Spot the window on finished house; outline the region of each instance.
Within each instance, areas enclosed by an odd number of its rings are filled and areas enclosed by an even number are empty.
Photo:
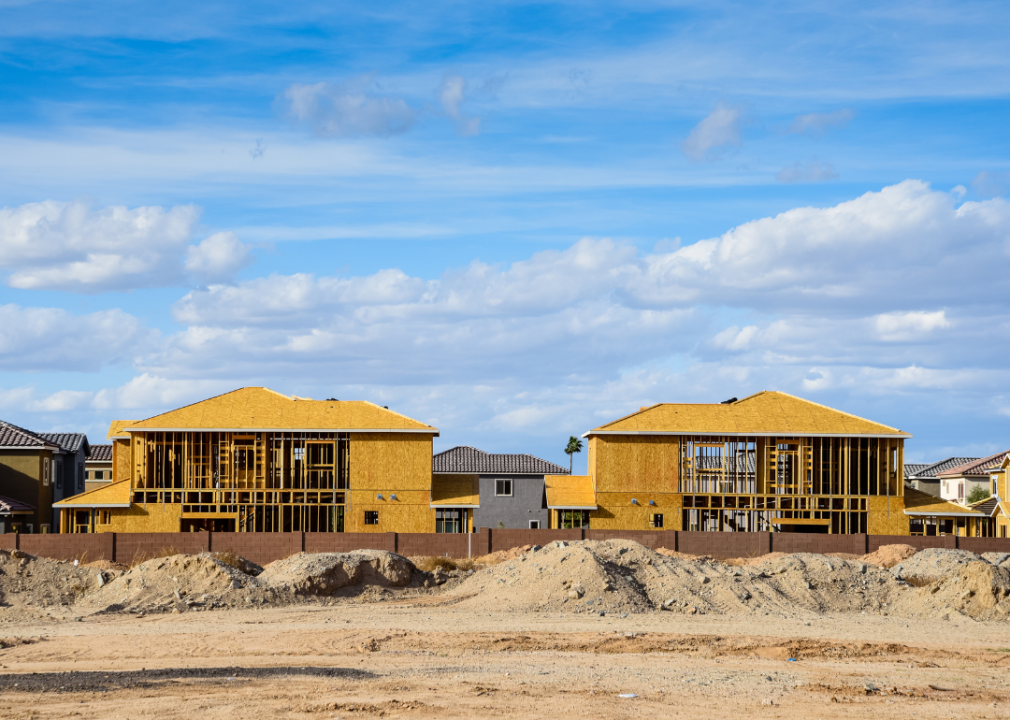
[[[512,488],[512,479],[496,479],[496,496],[512,496],[513,493]]]
[[[964,483],[962,483],[964,482],[958,483],[958,500],[963,502],[964,498]]]
[[[529,523],[529,529],[540,529],[540,521],[538,520],[530,520]]]
[[[84,463],[77,463],[77,490],[84,490]]]
[[[379,525],[379,515],[378,511],[364,511],[364,525]]]

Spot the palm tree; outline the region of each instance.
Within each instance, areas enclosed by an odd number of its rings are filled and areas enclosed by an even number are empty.
[[[573,455],[582,451],[583,445],[582,441],[574,436],[570,436],[568,443],[565,449],[565,453],[569,455],[570,461],[570,475],[572,471]]]

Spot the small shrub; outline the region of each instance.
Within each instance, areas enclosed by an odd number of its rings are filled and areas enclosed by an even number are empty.
[[[472,569],[476,569],[480,564],[477,560],[470,558],[465,558],[459,559],[442,556],[428,556],[414,559],[415,566],[419,569],[426,572],[434,572],[437,568],[441,568],[445,571],[459,570],[465,572]]]
[[[989,491],[986,488],[976,485],[969,493],[966,500],[967,504],[973,504],[988,499],[991,495]]]
[[[149,560],[177,555],[182,553],[173,546],[166,546],[155,552],[149,554],[145,552],[137,552],[129,564],[130,569]]]

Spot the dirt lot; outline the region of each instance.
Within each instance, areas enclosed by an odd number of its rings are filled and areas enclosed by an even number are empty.
[[[933,602],[955,589],[950,568],[931,586],[926,571],[943,566],[932,554],[903,560],[895,576],[916,578],[915,584],[883,582],[857,560],[786,556],[743,568],[684,558],[668,566],[638,548],[601,547],[592,551],[626,560],[625,568],[642,565],[643,591],[619,572],[597,577],[597,568],[569,578],[559,570],[581,560],[582,548],[567,547],[554,556],[529,553],[425,589],[417,576],[404,586],[396,568],[374,562],[359,574],[390,578],[391,586],[323,597],[280,594],[286,583],[295,594],[303,565],[320,578],[320,560],[290,561],[253,587],[219,589],[215,569],[193,559],[168,560],[132,575],[108,571],[101,585],[68,563],[66,592],[29,607],[9,592],[0,618],[0,718],[366,718],[581,717],[850,718],[1010,718],[1010,622],[991,613],[1005,598],[990,607],[959,595],[923,615],[910,608],[915,597]],[[55,568],[17,558],[0,576],[0,587],[29,588],[34,577],[57,577]],[[163,575],[177,586],[222,594],[218,601],[186,606],[187,590],[172,606],[150,596]],[[127,599],[134,609],[100,607],[124,578],[143,588]],[[820,587],[854,599],[840,603],[845,612],[824,612]],[[593,583],[609,583],[603,614],[587,602],[597,594]],[[754,600],[725,602],[736,588],[748,588]],[[981,587],[968,559],[960,581]],[[354,565],[345,562],[331,583],[353,574]],[[660,610],[671,587],[677,603]],[[188,563],[194,577],[187,581],[178,574]],[[814,572],[839,578],[834,587]],[[775,592],[795,598],[788,606]]]

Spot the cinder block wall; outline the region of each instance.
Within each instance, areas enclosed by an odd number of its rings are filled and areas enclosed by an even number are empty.
[[[390,533],[121,533],[26,535],[12,534],[0,535],[0,550],[19,549],[30,554],[66,560],[87,556],[87,560],[107,559],[127,564],[171,552],[191,554],[207,551],[230,551],[262,565],[301,552],[344,552],[360,549],[386,550],[408,556],[447,556],[457,558],[474,557],[527,545],[544,545],[559,540],[565,541],[627,539],[657,549],[662,547],[684,553],[722,558],[751,557],[773,552],[844,553],[862,555],[889,544],[907,544],[917,548],[959,548],[975,552],[1010,552],[1010,539],[996,538],[920,537],[879,535],[831,535],[757,532],[753,533],[661,531],[573,530],[523,530],[482,528],[479,532],[470,534]]]

